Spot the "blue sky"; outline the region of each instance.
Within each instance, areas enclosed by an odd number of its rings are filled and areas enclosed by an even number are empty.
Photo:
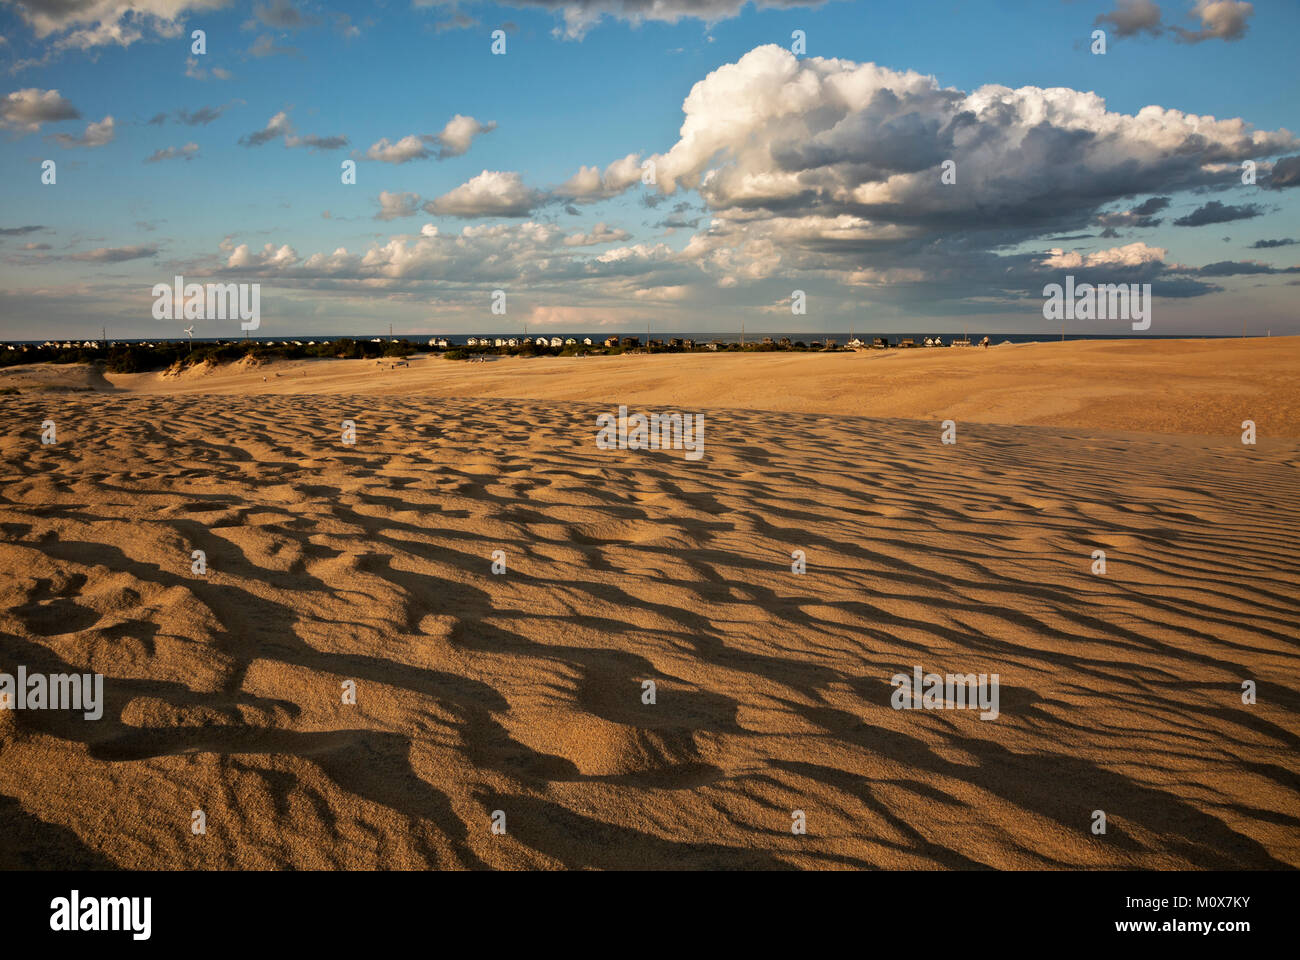
[[[1290,0],[1031,0],[742,6],[731,0],[666,0],[653,7],[664,20],[642,20],[630,2],[386,5],[103,0],[74,5],[41,1],[0,5],[0,166],[0,337],[87,336],[106,324],[118,336],[175,336],[179,324],[152,318],[152,284],[171,280],[260,282],[264,335],[395,330],[408,333],[609,329],[748,330],[1043,331],[1041,287],[1069,272],[1096,282],[1152,282],[1156,300],[1152,333],[1238,333],[1244,316],[1254,332],[1300,333],[1295,302],[1300,241],[1297,88],[1292,49],[1300,30],[1300,5]],[[648,158],[667,176],[648,186],[634,174]],[[416,158],[371,159],[406,139]],[[1242,185],[1237,169],[1245,158],[1258,163],[1257,184]],[[508,292],[507,316],[489,313],[492,290]],[[956,184],[939,185],[940,159],[956,162]],[[808,314],[790,314],[792,290],[807,292]],[[192,30],[205,30],[207,54],[190,56]],[[1092,54],[1090,32],[1107,30],[1107,54]],[[356,185],[340,183],[340,163],[356,160]],[[492,30],[505,30],[506,54],[491,54]],[[57,183],[41,184],[43,160],[56,161]],[[804,30],[807,51],[791,53],[793,30]],[[212,320],[199,335],[235,335]],[[1124,332],[1125,324],[1097,322],[1096,333]],[[708,134],[682,138],[684,120]],[[462,127],[437,139],[457,115]]]

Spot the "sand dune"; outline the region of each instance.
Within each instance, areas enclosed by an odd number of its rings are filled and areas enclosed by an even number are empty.
[[[940,444],[937,419],[843,416],[835,393],[817,413],[708,409],[705,459],[595,448],[597,404],[564,400],[441,399],[440,390],[506,388],[511,371],[417,360],[418,396],[275,395],[239,396],[260,373],[232,375],[224,397],[151,381],[159,396],[25,395],[0,397],[1,670],[96,671],[106,674],[103,719],[50,711],[0,711],[0,866],[515,868],[1268,868],[1300,866],[1298,685],[1300,450],[1280,371],[1236,378],[1211,410],[1197,375],[1166,387],[1172,406],[1146,408],[1147,423],[1187,406],[1199,437],[961,421],[956,446]],[[801,403],[799,381],[685,385],[694,368],[673,357],[571,362],[620,370],[589,389],[614,394],[626,369],[639,397],[675,398]],[[937,672],[1000,674],[1002,715],[892,709],[890,676],[918,664]],[[701,363],[826,363],[926,377],[926,363],[999,364],[991,351],[964,358],[698,358]],[[1253,448],[1239,442],[1240,400],[1253,396],[1261,423],[1290,423]],[[1030,408],[1086,418],[1117,409],[1098,396]],[[302,373],[351,385],[332,362]],[[44,419],[58,423],[58,444],[39,444]],[[565,394],[539,378],[509,389]],[[190,572],[193,549],[207,552],[207,576]],[[1107,551],[1107,575],[1091,574],[1091,552]],[[357,444],[340,443],[342,420],[357,422]],[[806,812],[807,835],[791,834],[791,811]],[[190,834],[194,809],[207,814],[207,835]],[[807,574],[791,573],[791,551],[806,551]],[[1258,683],[1258,704],[1241,703],[1245,679]],[[1110,821],[1105,837],[1089,831],[1097,809]],[[490,832],[492,811],[506,812],[506,834]],[[341,683],[356,682],[357,704],[342,704]],[[490,572],[494,550],[505,551],[507,573]],[[656,681],[657,703],[641,702],[644,680]],[[896,408],[858,397],[858,412]],[[906,408],[929,403],[921,386]]]
[[[1038,425],[1106,430],[1236,436],[1244,419],[1254,420],[1262,437],[1300,438],[1300,337],[1233,340],[1048,342],[982,349],[900,350],[828,354],[697,354],[572,358],[496,358],[490,363],[462,363],[424,355],[397,369],[372,361],[313,360],[197,369],[177,377],[154,373],[107,376],[96,381],[100,389],[153,394],[200,393],[227,396],[316,394],[514,399],[671,405],[681,409],[726,408],[932,420],[951,418],[969,422]],[[0,369],[0,386],[26,386],[34,376],[53,384],[62,376],[74,387],[91,383],[83,368],[43,366]]]

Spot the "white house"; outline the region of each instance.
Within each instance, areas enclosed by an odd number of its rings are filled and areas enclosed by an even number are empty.
[[[584,337],[583,340],[583,344],[587,346],[593,346],[593,339],[590,337]]]
[[[501,337],[496,337],[494,346],[498,347],[502,347],[507,345],[506,339]]]
[[[507,344],[510,347],[516,347],[520,344],[518,338],[512,337],[508,339]]]
[[[570,337],[565,339],[564,343],[566,346],[575,345],[577,344],[577,339]]]
[[[550,340],[550,346],[558,348],[563,346],[563,340],[558,337],[551,337]]]

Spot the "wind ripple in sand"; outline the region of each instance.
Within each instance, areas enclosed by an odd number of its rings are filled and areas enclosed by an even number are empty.
[[[0,712],[0,866],[242,867],[1276,867],[1300,865],[1298,762],[1297,445],[962,425],[959,445],[941,446],[936,423],[709,411],[706,457],[596,450],[593,406],[372,398],[2,398],[0,670],[104,672],[107,703],[102,721],[59,712]],[[986,723],[967,711],[892,711],[889,677],[916,664],[938,673],[999,673],[1002,716]],[[39,422],[57,420],[59,444],[40,446]],[[1258,682],[1259,704],[1241,704],[1242,679]],[[1091,551],[1107,551],[1107,576],[1090,574]],[[206,811],[208,835],[189,834],[193,809]],[[506,810],[508,834],[492,836],[488,815]],[[191,574],[191,550],[207,552],[208,575]],[[791,835],[793,809],[807,812],[808,835]],[[339,442],[343,419],[357,421],[356,446]],[[1090,834],[1093,810],[1107,812],[1108,835]],[[791,574],[792,550],[807,551],[808,574]],[[490,554],[504,549],[509,573],[492,576]],[[342,681],[357,683],[358,705],[341,704]],[[658,704],[640,702],[646,679],[657,682]]]

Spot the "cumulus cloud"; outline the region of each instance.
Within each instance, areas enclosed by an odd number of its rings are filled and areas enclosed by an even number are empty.
[[[733,284],[810,271],[869,284],[884,275],[904,277],[923,272],[926,297],[1008,296],[1031,286],[1044,266],[1033,255],[1003,255],[1010,246],[1078,232],[1092,224],[1151,225],[1174,193],[1238,184],[1242,159],[1264,159],[1300,145],[1288,130],[1260,131],[1241,119],[1200,116],[1154,105],[1131,114],[1112,111],[1099,95],[1062,88],[984,86],[969,92],[942,87],[931,76],[840,59],[798,58],[782,47],[764,45],[717,69],[695,84],[685,99],[679,137],[665,152],[651,155],[657,191],[666,197],[691,189],[703,200],[709,224],[691,238],[685,252],[722,282]],[[621,181],[589,166],[555,192],[573,197],[608,197]],[[957,185],[942,184],[944,161],[953,160]],[[1135,207],[1119,207],[1144,193],[1151,197]],[[639,183],[626,162],[623,184]],[[869,256],[875,274],[859,272]],[[905,295],[905,284],[881,295]],[[1185,294],[1204,288],[1184,283]]]
[[[1265,184],[1269,189],[1283,189],[1291,187],[1300,186],[1300,155],[1280,158],[1273,166],[1271,173]]]
[[[1044,266],[1055,269],[1073,269],[1078,268],[1139,266],[1150,263],[1163,261],[1167,254],[1167,249],[1149,246],[1141,241],[1124,246],[1085,254],[1074,252],[1068,253],[1058,248],[1051,250],[1049,256],[1042,261]]]
[[[420,210],[420,195],[412,192],[392,192],[382,191],[379,197],[380,211],[375,215],[375,219],[387,220],[416,215]]]
[[[53,140],[66,149],[80,147],[94,148],[101,147],[111,142],[115,135],[115,122],[113,116],[107,115],[102,121],[89,123],[81,136],[73,136],[66,134],[58,134],[53,136]]]
[[[37,88],[26,88],[9,93],[0,103],[0,127],[25,132],[38,132],[42,124],[80,118],[80,113],[56,90],[41,90]]]
[[[483,171],[477,176],[445,194],[425,204],[424,210],[432,214],[465,218],[488,217],[525,217],[547,198],[541,192],[526,187],[517,172]]]
[[[1118,0],[1115,10],[1098,16],[1094,22],[1095,26],[1109,26],[1117,37],[1133,36],[1143,32],[1158,36],[1163,30],[1161,8],[1151,0]]]
[[[409,135],[395,142],[391,142],[386,138],[379,140],[369,148],[365,155],[367,159],[397,164],[436,156],[440,160],[463,155],[467,152],[475,138],[496,129],[496,122],[481,123],[474,118],[456,114],[439,133],[428,135]]]
[[[187,161],[198,154],[199,148],[196,143],[190,142],[181,147],[170,147],[158,149],[146,159],[143,163],[156,163],[165,160],[179,158]]]
[[[1248,22],[1254,11],[1253,4],[1244,0],[1198,0],[1190,15],[1200,20],[1201,26],[1196,30],[1188,30],[1176,25],[1173,29],[1179,42],[1196,44],[1209,39],[1232,41],[1241,39],[1247,30]]]
[[[1168,25],[1164,22],[1161,7],[1152,0],[1118,0],[1115,9],[1096,18],[1093,25],[1109,27],[1117,37],[1127,37],[1145,33],[1156,37],[1170,30],[1178,43],[1196,44],[1213,38],[1231,42],[1242,38],[1248,27],[1248,22],[1254,11],[1253,4],[1244,0],[1197,0],[1188,13],[1188,17],[1199,21],[1199,29],[1188,29],[1177,24]]]
[[[227,268],[258,268],[271,271],[292,267],[299,262],[299,257],[292,247],[286,244],[278,247],[271,243],[266,243],[260,252],[251,250],[248,244],[235,245],[227,241],[221,245],[230,252],[227,261]]]
[[[582,166],[573,176],[554,191],[556,196],[579,203],[591,203],[618,195],[643,178],[639,154],[629,154],[623,158],[608,165],[603,173],[596,166]]]
[[[112,44],[127,46],[146,37],[180,37],[183,19],[192,12],[217,9],[227,5],[228,0],[13,0],[19,15],[39,39],[54,37],[55,46],[85,49]]]
[[[1261,215],[1265,212],[1263,207],[1253,204],[1235,205],[1226,205],[1219,201],[1213,199],[1184,217],[1177,218],[1172,222],[1176,226],[1193,227],[1253,218]]]

